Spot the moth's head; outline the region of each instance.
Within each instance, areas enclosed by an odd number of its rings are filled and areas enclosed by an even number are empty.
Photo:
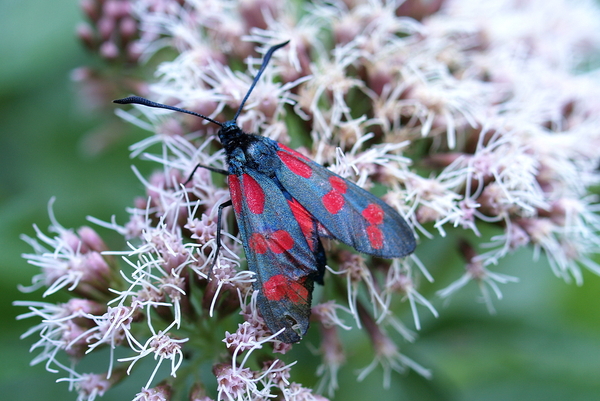
[[[229,120],[221,125],[221,127],[218,133],[219,138],[221,142],[224,146],[234,138],[238,137],[243,133],[237,124],[235,120]]]

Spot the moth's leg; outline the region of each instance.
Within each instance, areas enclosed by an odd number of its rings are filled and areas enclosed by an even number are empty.
[[[192,171],[185,182],[183,183],[184,187],[186,185],[192,180],[193,176],[199,168],[204,168],[210,171],[221,174],[225,175],[229,175],[229,172],[225,170],[216,168],[210,166],[206,166],[201,164],[197,164]]]
[[[209,269],[208,276],[210,280],[212,273],[212,271],[217,262],[218,257],[221,246],[221,238],[222,216],[222,212],[223,208],[227,207],[232,205],[232,201],[230,200],[223,203],[218,206],[217,222],[216,241],[217,246],[214,257]],[[185,186],[192,180],[193,176],[199,168],[204,168],[208,170],[213,172],[218,173],[225,175],[229,175],[228,171],[200,164],[197,164],[192,171],[187,179],[183,184]]]
[[[216,242],[217,248],[213,260],[209,269],[209,279],[213,269],[217,262],[217,260],[221,246],[221,232],[222,212],[223,208],[227,207],[232,205],[232,201],[228,200],[218,206],[217,224],[216,237]]]

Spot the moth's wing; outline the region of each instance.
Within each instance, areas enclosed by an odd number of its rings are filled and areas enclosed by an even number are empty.
[[[314,280],[321,282],[325,262],[317,259],[317,250],[320,243],[309,246],[306,235],[312,235],[297,219],[299,215],[298,206],[292,207],[293,199],[288,199],[276,181],[254,170],[247,169],[242,175],[228,175],[230,192],[248,264],[248,268],[256,274],[254,289],[258,291],[258,307],[269,329],[274,333],[285,329],[277,338],[283,342],[288,343],[298,342],[308,329]]]
[[[282,162],[282,166],[276,170],[276,176],[282,185],[333,237],[363,253],[385,258],[403,257],[413,252],[416,246],[413,230],[399,213],[376,196],[284,145],[279,144],[277,153]]]

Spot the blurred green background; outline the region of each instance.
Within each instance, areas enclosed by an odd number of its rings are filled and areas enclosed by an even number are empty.
[[[85,216],[91,215],[107,221],[113,213],[122,222],[126,216],[124,210],[142,190],[130,168],[127,146],[143,138],[144,134],[131,128],[122,129],[123,136],[97,156],[83,150],[82,141],[91,132],[105,126],[112,116],[82,106],[81,99],[69,77],[75,67],[99,63],[79,45],[73,32],[81,17],[76,0],[1,0],[0,7],[0,180],[1,301],[0,362],[0,393],[3,399],[36,400],[76,400],[76,394],[67,392],[65,383],[54,384],[58,376],[45,372],[43,366],[28,366],[32,356],[27,352],[35,337],[19,341],[19,336],[36,322],[15,320],[16,315],[26,310],[12,306],[12,301],[40,299],[40,293],[22,294],[17,291],[17,284],[29,284],[36,270],[21,258],[19,254],[32,251],[19,237],[22,232],[33,236],[33,222],[45,231],[49,225],[47,202],[56,195],[55,214],[63,227],[78,227],[86,223]],[[381,390],[382,374],[379,368],[362,383],[355,383],[355,371],[371,362],[370,348],[363,346],[351,350],[350,362],[341,371],[338,400],[376,399],[381,400],[600,400],[600,278],[585,272],[585,286],[567,285],[554,277],[544,261],[532,263],[530,252],[521,252],[504,260],[497,271],[519,277],[520,283],[503,285],[505,300],[495,302],[497,316],[490,316],[481,303],[477,303],[478,292],[472,285],[446,305],[434,300],[441,317],[434,320],[424,308],[420,310],[424,327],[416,344],[402,344],[402,351],[424,366],[433,370],[434,380],[427,381],[412,373],[404,376],[394,373],[390,390]],[[442,288],[461,274],[461,262],[455,254],[455,244],[447,241],[425,241],[417,252],[437,279],[435,289]],[[105,396],[104,400],[129,400],[145,382],[141,380],[124,388],[116,388]],[[294,372],[300,376],[291,378],[309,385],[314,382],[315,365],[294,367]],[[105,230],[99,230],[111,244],[118,239]],[[408,314],[401,318],[408,323],[413,322]],[[142,162],[134,162],[144,170]]]

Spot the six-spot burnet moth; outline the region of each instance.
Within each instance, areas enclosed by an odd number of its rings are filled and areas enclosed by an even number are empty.
[[[286,343],[298,342],[308,329],[314,281],[323,285],[326,257],[320,238],[334,238],[366,254],[384,258],[396,258],[406,256],[414,251],[416,244],[413,231],[397,211],[372,194],[286,146],[268,138],[243,132],[235,123],[245,103],[275,51],[289,42],[272,46],[265,55],[261,67],[232,120],[222,123],[200,114],[134,96],[114,101],[121,104],[136,104],[188,113],[202,118],[220,126],[218,135],[226,154],[228,170],[221,170],[206,166],[197,165],[227,175],[231,199],[219,206],[216,242],[219,251],[220,245],[221,213],[223,207],[233,205],[249,270],[255,273],[254,289],[258,291],[257,306],[269,329],[274,333],[280,332],[277,339]]]

